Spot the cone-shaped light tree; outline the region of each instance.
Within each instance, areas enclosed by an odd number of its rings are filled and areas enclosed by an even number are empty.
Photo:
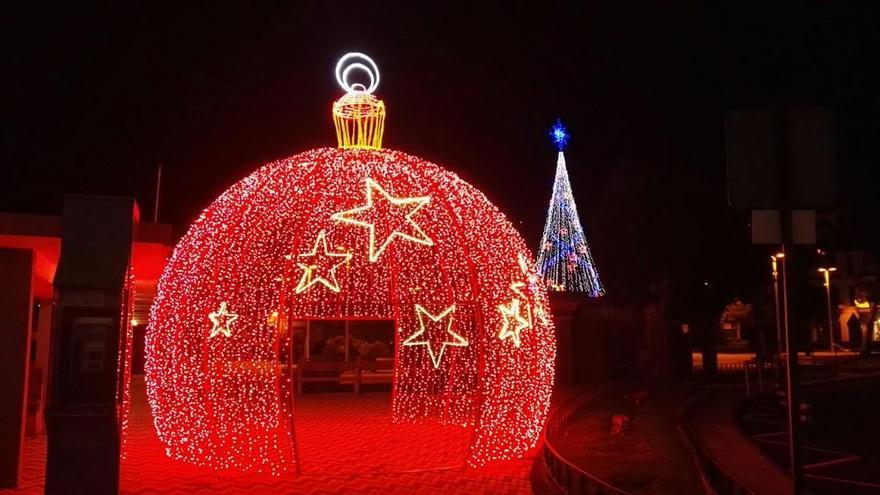
[[[561,121],[557,121],[551,129],[550,134],[558,150],[557,166],[551,201],[538,255],[537,265],[539,274],[544,278],[550,290],[585,293],[592,298],[604,295],[604,289],[601,284],[592,255],[579,218],[566,166],[564,151],[570,136]]]

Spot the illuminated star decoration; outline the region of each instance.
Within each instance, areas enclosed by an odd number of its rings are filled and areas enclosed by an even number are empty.
[[[211,312],[208,316],[213,325],[209,338],[213,338],[219,334],[223,334],[226,338],[231,336],[231,324],[238,319],[238,315],[228,311],[226,301],[220,303],[219,309],[215,312]]]
[[[426,309],[420,305],[416,304],[415,309],[418,316],[420,329],[416,332],[408,337],[403,343],[404,346],[410,346],[423,345],[427,347],[428,353],[432,361],[434,368],[439,368],[444,353],[447,346],[457,346],[459,347],[468,346],[468,341],[463,337],[452,330],[453,316],[455,309],[455,305],[450,306],[444,310],[438,315],[432,315]],[[445,319],[445,326],[444,330],[447,334],[446,338],[442,343],[438,352],[436,352],[429,336],[425,335],[426,331],[426,326],[434,326],[443,325]]]
[[[531,327],[533,323],[531,307],[528,303],[528,298],[522,290],[528,285],[524,282],[518,282],[514,281],[509,286],[510,290],[519,298],[513,298],[508,305],[498,305],[498,309],[502,316],[502,326],[498,336],[502,341],[510,338],[516,347],[521,346],[521,331]],[[527,258],[520,252],[517,260],[523,276],[530,282],[529,286],[533,291],[537,282],[537,278],[529,274],[529,268]],[[520,310],[522,301],[526,301],[526,316],[523,317]],[[514,325],[510,324],[513,319]]]
[[[543,305],[536,301],[533,309],[532,304],[528,303],[529,299],[521,290],[527,285],[522,282],[515,282],[510,284],[510,289],[516,294],[522,298],[526,303],[528,321],[530,328],[534,323],[533,314],[539,319],[542,325],[546,325],[549,321],[544,310]],[[528,282],[528,288],[531,293],[537,293],[539,281],[537,275],[533,272],[529,272],[530,264],[530,260],[522,253],[518,253],[518,263],[522,274]]]
[[[304,292],[316,284],[320,283],[334,292],[339,292],[340,288],[335,273],[336,269],[349,261],[354,256],[350,253],[342,253],[332,252],[329,248],[325,231],[321,231],[317,236],[311,252],[299,254],[297,266],[304,271],[295,290],[296,294]],[[319,252],[319,245],[322,250]]]
[[[430,196],[403,198],[395,198],[391,196],[374,180],[366,178],[366,204],[352,209],[335,213],[331,218],[337,221],[350,223],[358,226],[367,228],[369,232],[369,262],[375,262],[395,237],[397,237],[428,246],[432,246],[433,242],[412,218],[421,208],[430,202]],[[358,219],[377,213],[380,221],[367,221]],[[389,217],[395,217],[392,222],[384,221]],[[377,227],[382,230],[382,234],[377,236]],[[382,239],[381,243],[377,248],[377,238]],[[378,192],[378,196],[374,198],[374,192]]]
[[[560,119],[557,119],[551,128],[550,134],[558,151],[564,151],[567,145],[570,135]]]
[[[528,275],[529,266],[529,262],[527,258],[520,252],[517,257],[517,262],[521,271],[524,275]]]
[[[520,299],[514,298],[507,306],[499,304],[498,309],[501,313],[503,321],[498,337],[502,340],[510,339],[517,348],[521,345],[521,331],[531,326],[529,320],[523,317],[520,310]],[[513,324],[510,323],[513,319]]]

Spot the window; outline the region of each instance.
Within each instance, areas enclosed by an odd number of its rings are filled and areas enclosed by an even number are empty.
[[[345,349],[345,321],[337,320],[312,320],[308,322],[307,329],[308,333],[306,339],[308,343],[308,352],[307,359],[314,360],[340,361],[345,359],[346,350]]]
[[[349,322],[350,349],[349,355],[352,360],[358,357],[365,359],[394,358],[394,322],[390,320],[356,320]]]

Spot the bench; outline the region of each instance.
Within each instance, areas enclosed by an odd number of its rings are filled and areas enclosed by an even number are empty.
[[[355,393],[359,393],[362,384],[392,384],[394,376],[394,358],[381,358],[374,360],[367,360],[358,358],[355,362],[333,361],[302,361],[296,367],[297,393],[302,394],[302,383],[337,383],[343,385],[352,385]]]
[[[391,358],[379,358],[375,360],[364,360],[359,357],[354,370],[345,372],[340,375],[340,383],[347,384],[353,384],[355,393],[359,394],[361,384],[392,384],[394,376],[394,360]]]
[[[296,368],[297,386],[297,393],[301,395],[303,383],[342,383],[341,376],[345,373],[352,372],[356,368],[356,363],[341,361],[303,361],[298,363]]]

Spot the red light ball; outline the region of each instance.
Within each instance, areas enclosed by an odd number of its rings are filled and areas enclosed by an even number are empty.
[[[151,315],[146,344],[147,390],[157,431],[170,456],[200,465],[277,473],[293,469],[295,444],[290,430],[291,387],[281,358],[291,351],[284,321],[311,319],[388,319],[396,322],[395,371],[391,421],[439,421],[474,429],[474,440],[466,458],[473,467],[492,460],[517,458],[536,445],[546,419],[554,375],[555,341],[544,288],[536,277],[532,254],[512,224],[482,193],[445,169],[407,154],[391,150],[317,149],[270,163],[232,186],[203,211],[176,247],[161,278]],[[433,323],[425,315],[436,316],[454,306],[443,319]]]

